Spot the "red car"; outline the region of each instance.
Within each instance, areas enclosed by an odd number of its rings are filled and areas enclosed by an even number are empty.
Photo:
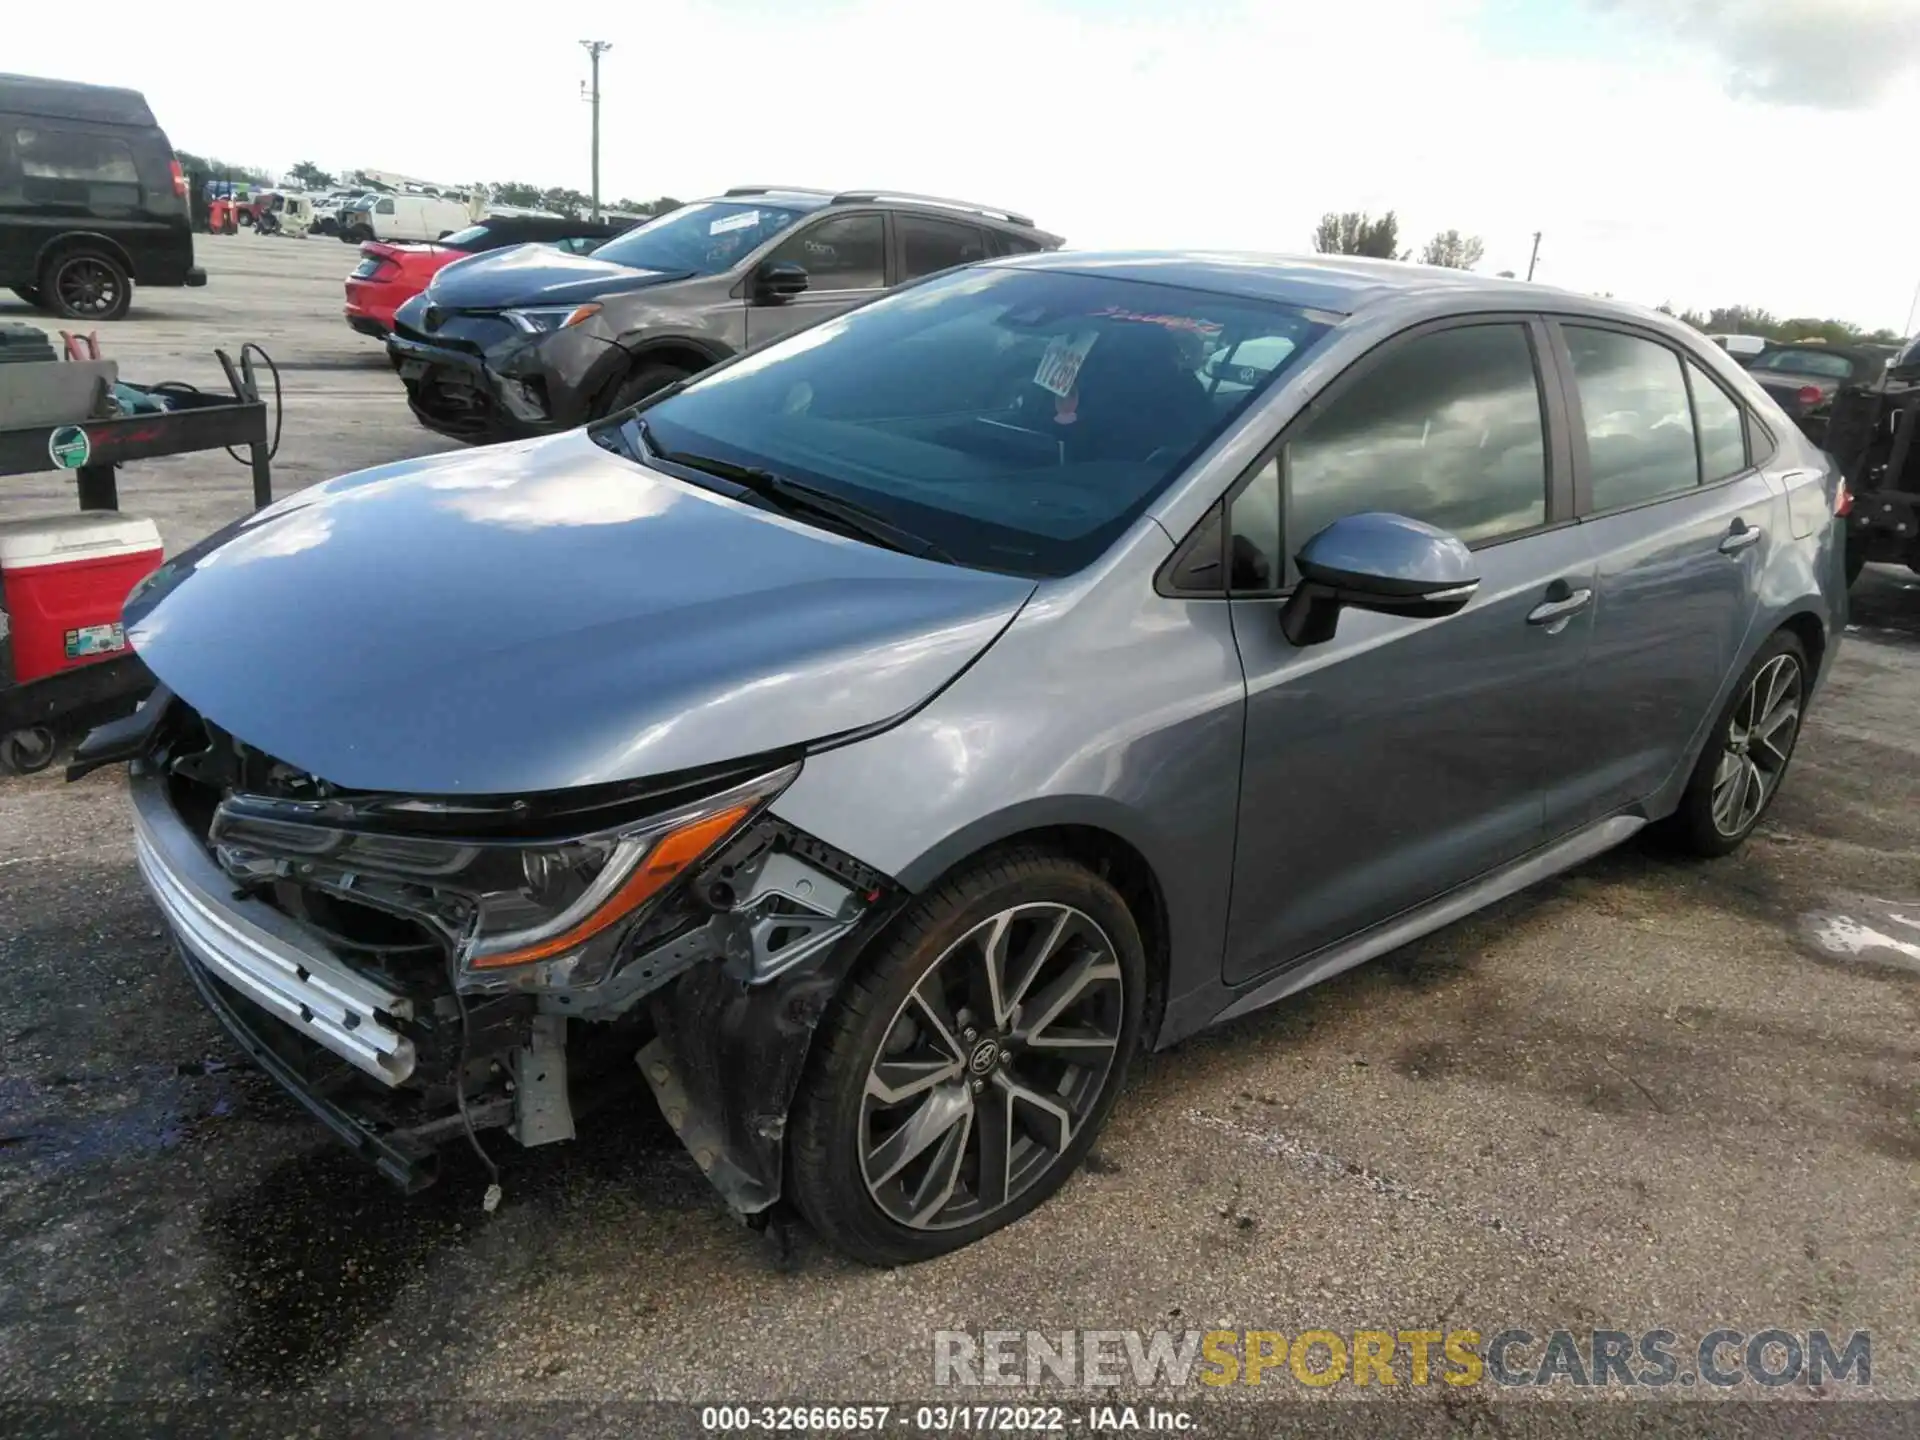
[[[431,243],[363,242],[360,263],[345,281],[345,318],[356,332],[383,339],[391,329],[396,308],[424,289],[438,269],[465,256],[524,243],[546,243],[577,253],[586,253],[638,221],[577,220],[548,216],[493,216]]]

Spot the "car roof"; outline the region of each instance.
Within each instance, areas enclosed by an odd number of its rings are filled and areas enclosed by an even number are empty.
[[[1028,216],[994,206],[882,188],[832,192],[802,187],[753,185],[733,187],[722,195],[704,197],[699,203],[748,203],[763,199],[769,204],[808,213],[836,205],[869,206],[961,221],[1032,235],[1044,243],[1059,245],[1061,238],[1040,230]]]
[[[37,77],[0,73],[0,108],[43,117],[153,127],[157,123],[144,97],[135,90]]]
[[[761,200],[784,209],[808,212],[824,208],[833,201],[830,193],[799,187],[771,186],[743,186],[733,188],[723,194],[702,197],[693,203],[725,203],[748,204]]]
[[[1531,282],[1484,276],[1472,272],[1389,260],[1347,256],[1194,251],[1055,251],[991,261],[995,265],[1095,274],[1201,290],[1346,315],[1428,299],[1446,291],[1470,308],[1556,311],[1666,325],[1668,318],[1640,307]]]

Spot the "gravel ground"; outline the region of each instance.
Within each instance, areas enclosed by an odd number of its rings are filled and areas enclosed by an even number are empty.
[[[133,869],[121,777],[0,779],[0,1400],[306,1397],[515,1401],[1005,1398],[932,1389],[934,1329],[1510,1329],[1828,1330],[1873,1332],[1873,1395],[1920,1398],[1920,1090],[1920,585],[1902,572],[1874,570],[1857,591],[1855,625],[1767,826],[1738,858],[1687,864],[1632,845],[1287,1003],[1143,1063],[1089,1167],[1032,1218],[962,1253],[906,1271],[860,1270],[797,1232],[786,1249],[736,1223],[650,1108],[607,1120],[573,1144],[507,1156],[505,1204],[484,1216],[477,1170],[456,1156],[441,1186],[408,1200],[363,1171],[240,1057],[178,972]],[[276,488],[444,447],[414,425],[375,345],[349,333],[337,314],[346,246],[244,237],[200,241],[208,289],[142,294],[131,319],[102,331],[130,378],[217,381],[211,346],[259,338],[281,363],[287,398]],[[142,465],[122,477],[123,505],[155,516],[174,550],[246,508],[247,472],[218,454]],[[0,518],[72,503],[51,477],[1,492]],[[503,1434],[564,1411],[486,1410]],[[1535,1409],[1483,1386],[1463,1398],[1516,1415]],[[1283,1374],[1261,1397],[1307,1396]]]

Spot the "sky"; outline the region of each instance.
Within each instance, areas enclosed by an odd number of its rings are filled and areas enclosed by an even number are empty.
[[[1451,227],[1485,239],[1484,272],[1526,271],[1535,231],[1541,232],[1537,279],[1568,288],[1687,308],[1739,303],[1906,332],[1920,279],[1920,188],[1911,183],[1920,91],[1920,0],[963,0],[645,0],[645,4],[499,0],[361,6],[340,23],[273,0],[196,0],[191,26],[155,27],[145,0],[94,0],[84,46],[48,26],[10,29],[0,68],[142,89],[176,147],[277,171],[308,158],[333,171],[366,166],[455,183],[515,180],[589,188],[588,37],[613,42],[602,62],[602,197],[694,197],[744,183],[885,187],[957,196],[1022,210],[1078,248],[1185,247],[1305,252],[1319,216],[1333,210],[1397,211],[1404,246]]]

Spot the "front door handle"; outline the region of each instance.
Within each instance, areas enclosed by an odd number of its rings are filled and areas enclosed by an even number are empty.
[[[1764,532],[1760,527],[1748,525],[1742,518],[1736,517],[1729,532],[1719,545],[1718,549],[1722,554],[1735,555],[1764,539]]]
[[[1527,614],[1527,623],[1547,628],[1549,634],[1558,634],[1570,617],[1590,604],[1593,597],[1592,589],[1585,588],[1574,589],[1563,581],[1555,581],[1548,589],[1546,599]]]

